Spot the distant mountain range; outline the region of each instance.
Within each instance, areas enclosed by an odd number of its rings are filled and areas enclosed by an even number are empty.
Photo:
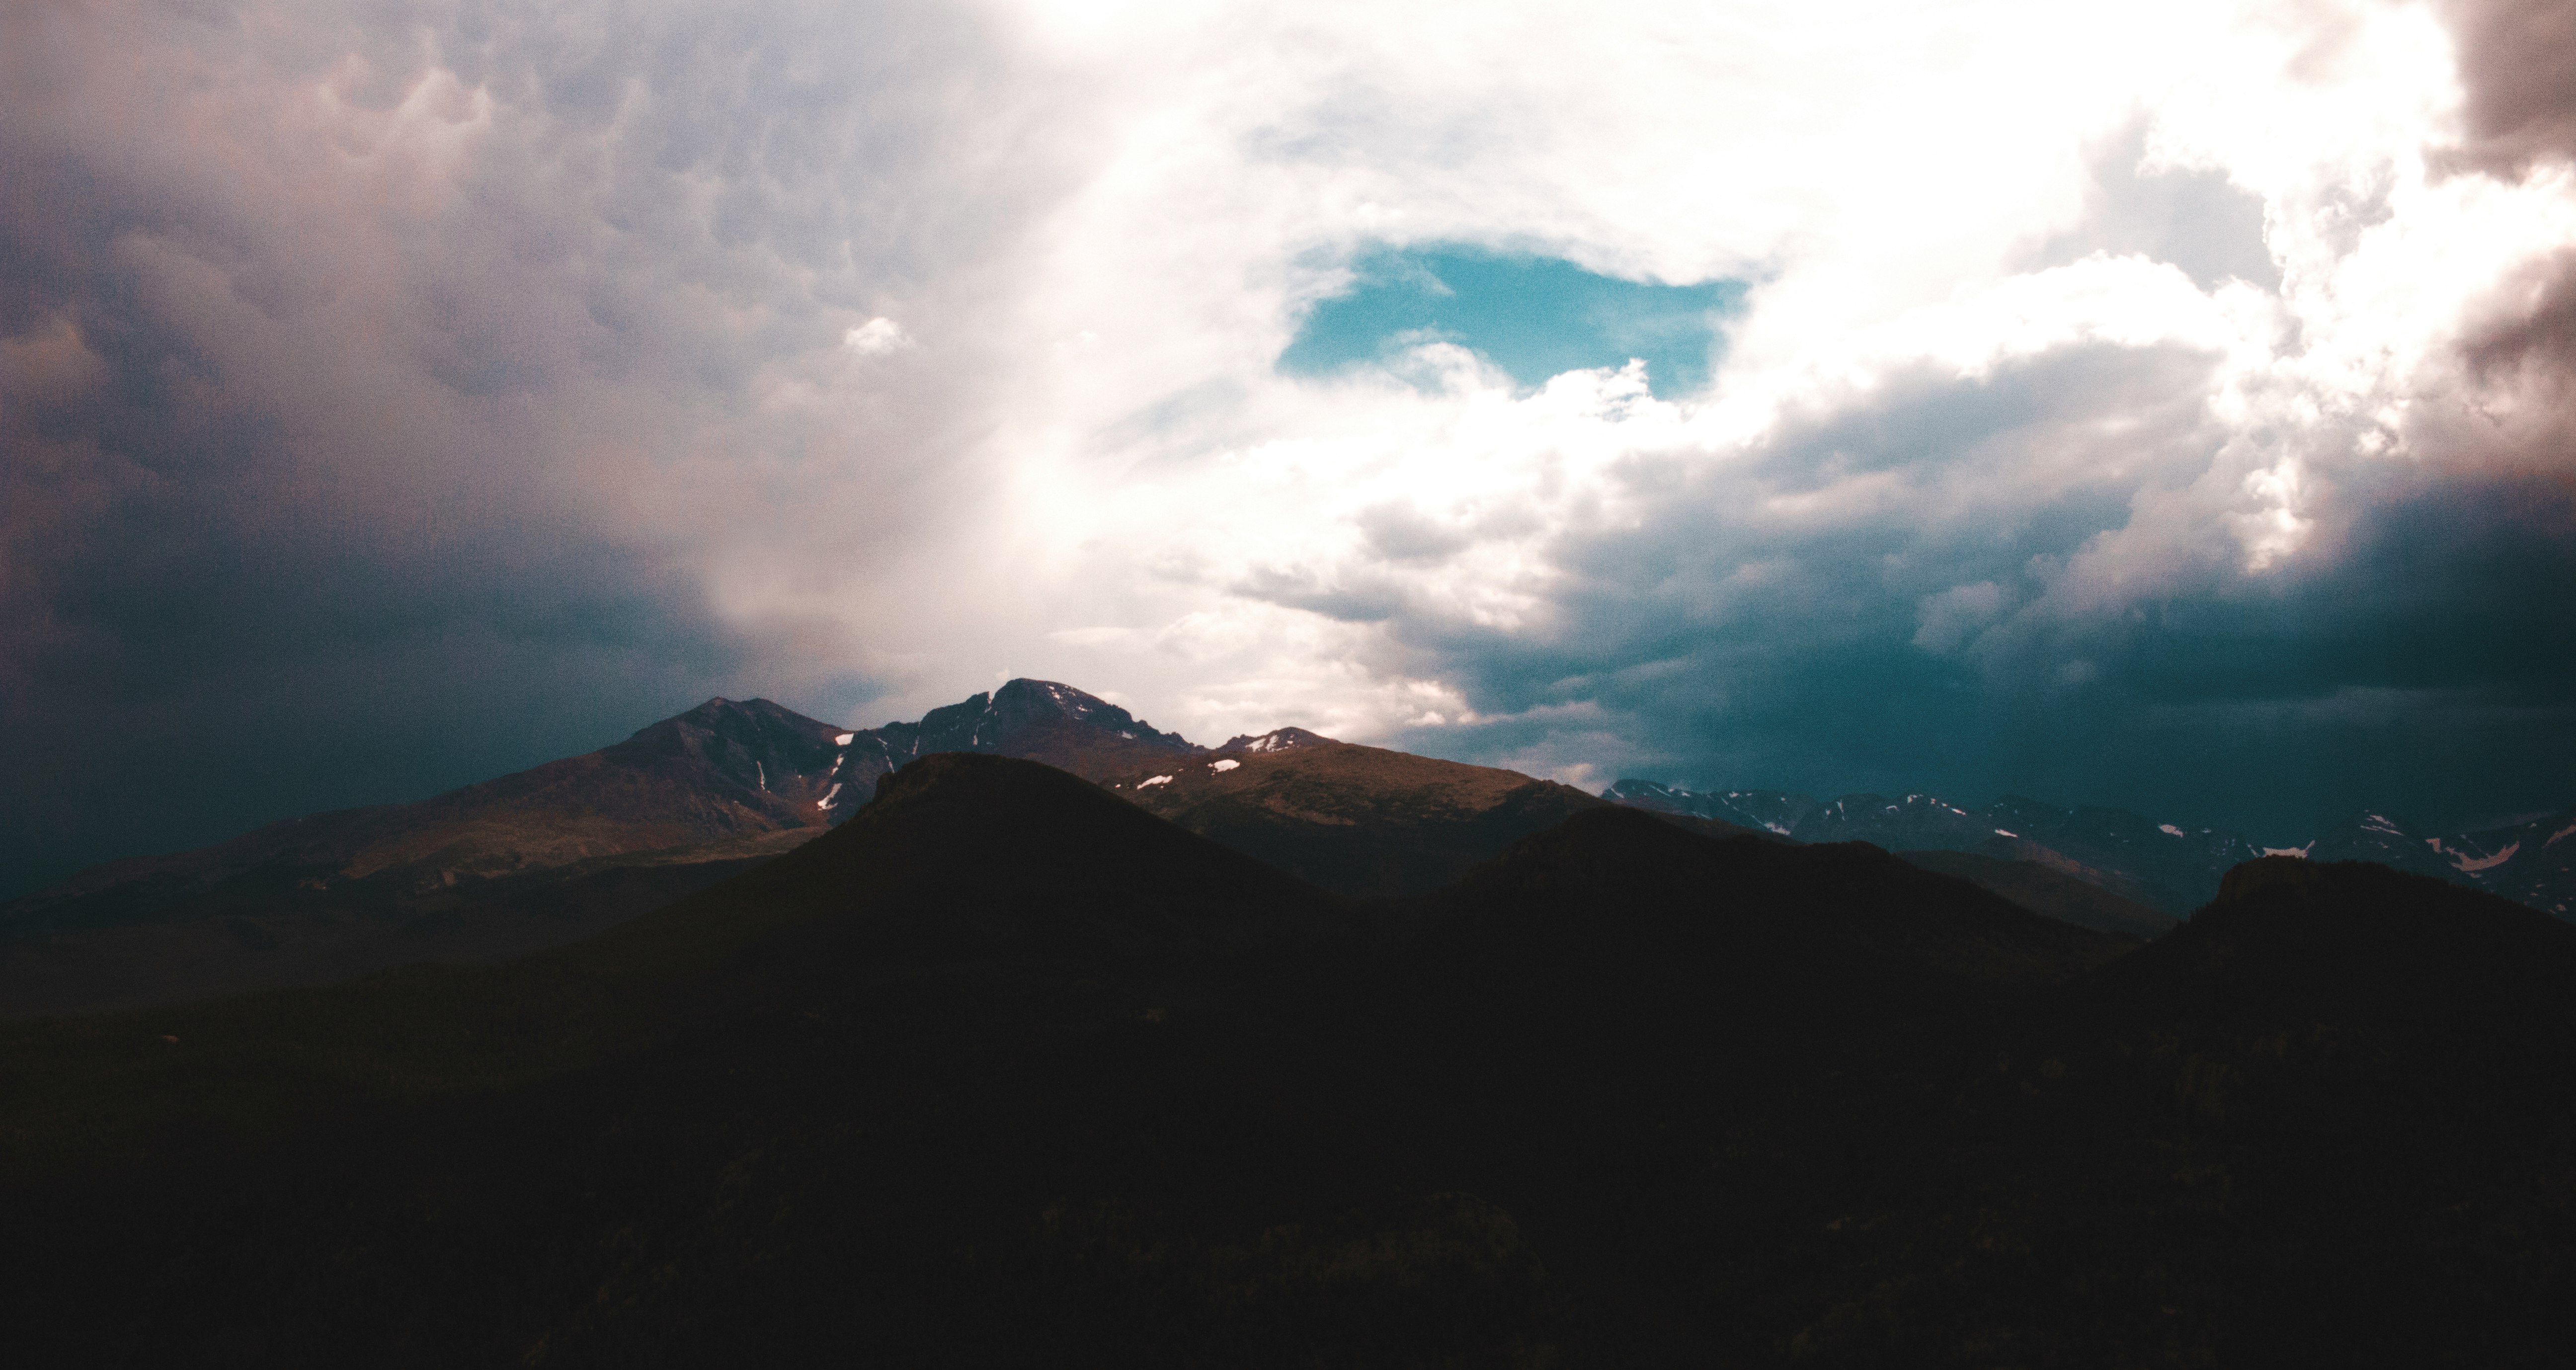
[[[272,824],[211,848],[112,863],[0,908],[0,1013],[55,1012],[346,977],[382,965],[509,956],[587,935],[729,877],[809,841],[864,808],[884,777],[924,756],[970,752],[1040,762],[1101,785],[1148,812],[1347,898],[1388,899],[1431,893],[1516,842],[1608,802],[1650,811],[1714,837],[1750,835],[1814,846],[1865,841],[2063,922],[2148,939],[2215,897],[2227,870],[2265,854],[2236,834],[2160,823],[2119,809],[2064,807],[2012,796],[1972,811],[1928,795],[1815,798],[1775,791],[1701,791],[1624,779],[1599,796],[1512,772],[1351,744],[1292,727],[1203,747],[1067,684],[1019,678],[912,721],[843,729],[763,700],[714,699],[605,748],[413,803],[340,811]],[[2367,814],[2299,850],[2319,860],[2364,859],[2481,888],[2562,915],[2576,898],[2576,810],[2478,834],[2424,835]]]
[[[2361,813],[2299,848],[2266,848],[2225,830],[2163,823],[2123,809],[2063,806],[2011,795],[1972,811],[1931,795],[1851,794],[1827,801],[1785,792],[1758,790],[1699,790],[1623,778],[1604,791],[1604,797],[1631,806],[1760,827],[1799,842],[1868,841],[1891,850],[1975,853],[2000,860],[2041,865],[2178,917],[2213,899],[2229,869],[2265,855],[2301,856],[2320,861],[2367,860],[2477,888],[2565,918],[2576,904],[2576,807],[2536,816],[2502,827],[2455,834],[2417,831],[2377,813]]]

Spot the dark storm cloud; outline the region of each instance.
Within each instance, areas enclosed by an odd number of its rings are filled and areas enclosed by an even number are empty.
[[[2559,0],[2448,0],[2443,6],[2457,44],[2469,139],[2459,154],[2467,165],[2516,177],[2539,161],[2576,159],[2576,9]]]
[[[1975,381],[1927,372],[1850,408],[1787,428],[1746,460],[1681,477],[1639,526],[1585,536],[1558,550],[1571,581],[1554,606],[1563,630],[1542,640],[1430,621],[1403,624],[1409,643],[1496,723],[1412,731],[1411,744],[1541,766],[1619,756],[1605,771],[1705,785],[1932,792],[1972,803],[2015,791],[2239,827],[2286,843],[2368,802],[2444,820],[2568,802],[2576,749],[2576,599],[2576,507],[2564,475],[2441,459],[2338,466],[2334,487],[2313,497],[2310,548],[2272,572],[2252,573],[2220,518],[2233,485],[2206,479],[2224,439],[2203,410],[2210,359],[2190,352],[2093,348],[2043,354]]]
[[[0,17],[0,741],[0,895],[94,860],[211,840],[273,817],[355,802],[404,799],[603,742],[720,689],[802,687],[804,708],[855,706],[866,685],[798,655],[810,643],[712,610],[702,583],[707,546],[767,512],[759,456],[862,441],[833,433],[873,422],[919,461],[954,449],[955,374],[894,358],[872,391],[854,381],[820,440],[755,402],[765,368],[833,366],[845,328],[903,300],[928,307],[927,278],[975,261],[1012,232],[1012,198],[1049,193],[1045,177],[1007,176],[1013,143],[990,128],[1012,80],[972,22],[901,7],[763,7],[755,11],[459,5],[163,9],[35,4]],[[866,550],[915,512],[892,496],[857,512],[849,544]],[[914,471],[878,471],[897,497]]]

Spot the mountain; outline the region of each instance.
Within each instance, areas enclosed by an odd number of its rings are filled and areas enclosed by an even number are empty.
[[[459,789],[422,802],[339,811],[273,824],[199,851],[110,863],[0,909],[0,928],[19,934],[261,910],[282,898],[306,900],[315,894],[380,902],[604,856],[685,846],[823,825],[829,814],[822,804],[841,762],[836,729],[763,700],[715,700],[646,728],[614,746]]]
[[[1775,791],[1753,790],[1701,792],[1644,780],[1620,779],[1603,792],[1603,798],[1615,803],[1660,812],[1692,816],[1789,836],[1802,819],[1819,807],[1819,802],[1804,796]]]
[[[326,984],[392,966],[438,961],[467,962],[508,957],[579,939],[759,866],[823,831],[801,826],[727,841],[606,856],[476,881],[448,889],[376,897],[368,890],[301,891],[192,916],[0,938],[0,1018],[142,1007],[272,986]]]
[[[324,981],[410,961],[505,956],[585,935],[730,877],[847,819],[895,765],[925,755],[969,750],[1035,759],[1090,777],[1204,750],[1083,692],[1052,682],[1015,679],[993,692],[876,729],[841,729],[765,700],[714,700],[640,730],[621,743],[413,803],[340,811],[273,824],[208,849],[111,863],[0,908],[0,1015],[157,1003],[224,990]]]
[[[2123,809],[2098,806],[2071,807],[2008,795],[1981,809],[1980,817],[2005,832],[1998,834],[2037,850],[2026,856],[2083,878],[2088,869],[2114,878],[2095,883],[2179,917],[2214,898],[2227,870],[2264,854],[2251,841],[2225,830],[2160,822]]]
[[[1626,808],[1592,804],[1418,899],[1357,905],[1194,835],[1069,774],[1004,757],[935,754],[901,770],[846,822],[771,862],[587,940],[506,963],[404,968],[353,984],[0,1028],[0,1280],[13,1292],[12,1350],[31,1363],[692,1365],[855,1358],[905,1364],[1174,1366],[2551,1364],[2568,1342],[2576,1238],[2564,1139],[2575,1132],[2576,931],[2475,891],[2369,866],[2271,861],[2240,868],[2201,917],[2144,947],[2044,918],[1863,845],[1709,838]]]
[[[853,784],[869,782],[919,756],[952,752],[973,752],[1034,760],[1094,780],[1207,750],[1175,734],[1158,732],[1116,705],[1061,683],[1020,678],[956,704],[933,709],[917,723],[897,722],[857,733],[851,747]]]
[[[2209,828],[2187,829],[2116,808],[2063,806],[2010,795],[1973,811],[1926,793],[1894,797],[1852,793],[1826,802],[1778,791],[1699,791],[1624,778],[1603,792],[1611,801],[1663,812],[1686,813],[1754,826],[1803,842],[1866,841],[1892,851],[1941,851],[1975,853],[2002,861],[2037,864],[2173,916],[2183,916],[2215,895],[2225,870],[2264,853],[2240,836]]]
[[[1763,828],[1798,841],[1867,841],[1891,850],[1975,853],[2002,861],[2034,863],[2179,918],[2214,897],[2227,870],[2266,856],[2299,855],[2322,861],[2362,860],[2478,888],[2566,918],[2576,912],[2576,807],[2534,815],[2472,831],[2443,833],[2376,812],[2358,813],[2299,848],[2266,849],[2223,829],[2181,827],[2115,808],[2065,806],[2009,795],[1972,812],[1930,795],[1848,795],[1827,802],[1778,791],[1699,791],[1637,779],[1621,779],[1602,792],[1612,803]]]
[[[2562,917],[2576,907],[2576,809],[2566,809],[2464,833],[2442,833],[2423,830],[2373,811],[2356,815],[2316,838],[2305,854],[2318,861],[2364,860],[2477,888]]]
[[[1712,839],[1613,805],[1581,811],[1482,864],[1429,900],[1426,936],[1444,958],[1475,968],[1464,979],[1495,999],[1497,1012],[1518,1012],[1577,966],[1617,965],[1620,978],[1664,981],[1659,996],[1736,1018],[1783,1019],[1884,1013],[1896,999],[2062,983],[2124,951],[2125,943],[2027,911],[1968,882],[1941,877],[1865,845],[1786,845],[1748,834]],[[1631,997],[1625,989],[1591,997],[1604,1001]]]
[[[1890,1355],[1891,1344],[1983,1349],[1945,1363],[2461,1365],[2545,1364],[2576,1326],[2564,1298],[2576,1249],[2562,1178],[2576,1105],[2561,1083],[2576,1065],[2576,1024],[2564,1007],[2576,981],[2576,929],[2492,897],[2376,866],[2267,858],[2231,871],[2217,899],[2182,927],[2081,979],[1988,1043],[1989,1055],[1939,1088],[1942,1117],[1915,1147],[1881,1149],[1888,1197],[1857,1209],[1818,1242],[1837,1269],[1886,1277],[1795,1335],[1802,1364],[1925,1363],[1935,1355]],[[2027,1312],[2040,1290],[2069,1313],[2059,1322]]]
[[[1510,772],[1341,742],[1300,729],[1284,728],[1260,736],[1238,736],[1210,753],[1163,757],[1103,780],[1110,789],[1159,817],[1330,890],[1357,896],[1413,895],[1442,886],[1511,844],[1604,802],[1575,788]]]
[[[2120,896],[2097,881],[2088,880],[2039,861],[2006,859],[1975,852],[1923,850],[1896,853],[1902,859],[1920,868],[1964,879],[2025,909],[2093,930],[2149,940],[2172,930],[2180,920],[2140,902]]]
[[[931,711],[921,721],[858,731],[835,727],[764,700],[714,700],[640,730],[619,744],[412,803],[349,810],[275,823],[210,849],[110,863],[4,907],[0,925],[15,933],[136,922],[264,906],[281,895],[360,891],[373,895],[420,894],[586,860],[828,826],[856,810],[879,777],[917,755],[974,750],[1036,759],[1087,776],[1202,749],[1142,724],[1117,707],[1064,685],[1016,679],[995,692]]]
[[[1865,850],[1717,841],[1600,805],[1521,843],[1409,916],[1370,914],[1055,770],[1000,757],[935,754],[903,769],[848,823],[749,873],[583,943],[506,964],[397,970],[348,987],[278,992],[147,1014],[0,1028],[0,1207],[12,1220],[0,1272],[17,1294],[13,1346],[45,1364],[128,1363],[170,1352],[196,1363],[673,1364],[869,1353],[908,1363],[1544,1364],[1569,1337],[1621,1343],[1636,1223],[1662,1221],[1695,1153],[1652,1145],[1646,1171],[1571,1163],[1652,1141],[1655,1120],[1734,1116],[1782,1069],[1837,1062],[1850,1034],[2028,995],[2118,948]],[[1695,1335],[1684,1307],[1653,1304],[1647,1338]]]

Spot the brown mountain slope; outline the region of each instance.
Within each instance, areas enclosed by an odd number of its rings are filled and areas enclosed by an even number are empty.
[[[1422,893],[1442,886],[1519,839],[1549,828],[1574,813],[1604,806],[1604,801],[1567,786],[1506,771],[1344,743],[1295,728],[1236,740],[1213,752],[1180,758],[1111,778],[1108,787],[1145,809],[1221,844],[1342,894],[1370,896]]]
[[[23,933],[274,911],[324,896],[349,909],[385,907],[463,885],[598,858],[823,826],[831,812],[822,806],[840,767],[839,730],[764,700],[713,700],[600,751],[549,763],[414,803],[338,811],[269,825],[212,848],[104,865],[0,910],[0,929]]]

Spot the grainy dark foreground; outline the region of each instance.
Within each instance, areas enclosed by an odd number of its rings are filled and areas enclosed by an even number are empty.
[[[2255,863],[2188,925],[2146,946],[2040,917],[1873,849],[1710,838],[1628,809],[1586,808],[1427,897],[1371,903],[1325,893],[1043,765],[957,753],[903,768],[858,817],[769,864],[587,941],[513,962],[391,971],[351,984],[0,1028],[0,1188],[13,1359],[27,1365],[726,1365],[776,1363],[1434,1366],[1651,1365],[2543,1365],[2576,1343],[2576,930],[2478,893],[2365,866]]]

